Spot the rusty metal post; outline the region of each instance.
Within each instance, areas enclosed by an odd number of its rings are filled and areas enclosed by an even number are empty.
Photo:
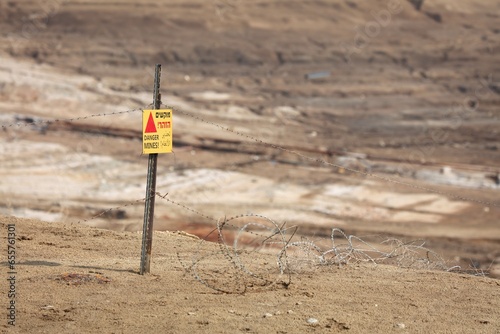
[[[152,248],[153,230],[154,210],[156,191],[156,183],[157,165],[158,153],[153,154],[149,154],[148,161],[148,166],[145,205],[142,241],[141,259],[140,274],[149,273],[150,271],[150,267]],[[161,101],[160,87],[161,65],[156,63],[155,72],[153,101],[154,109],[160,109]]]

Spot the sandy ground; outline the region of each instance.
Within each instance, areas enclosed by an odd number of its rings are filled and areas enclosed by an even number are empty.
[[[96,236],[136,236],[142,229],[147,157],[141,155],[141,110],[151,105],[154,63],[162,63],[162,102],[174,108],[174,153],[159,157],[157,191],[166,198],[156,197],[155,229],[159,231],[184,231],[204,238],[218,220],[245,214],[261,214],[287,226],[297,226],[296,237],[327,244],[333,227],[376,244],[394,238],[408,244],[420,242],[444,259],[446,269],[459,265],[462,272],[500,278],[500,133],[500,69],[497,65],[500,50],[499,7],[497,0],[428,1],[418,10],[408,1],[201,1],[56,1],[1,1],[0,5],[0,214],[76,226],[85,225],[119,233],[99,231]],[[328,275],[338,275],[330,284],[345,282],[359,271],[363,285],[373,276],[385,282],[397,276],[411,277],[436,288],[483,280],[449,273],[420,273],[381,266],[373,267],[315,270],[323,285]],[[156,282],[129,271],[112,273],[126,275],[125,282]],[[324,315],[319,325],[350,324],[346,320]],[[499,325],[485,315],[484,332],[495,332]],[[478,332],[483,327],[473,327],[479,317],[464,324],[463,331]],[[320,285],[310,287],[316,298],[326,298]],[[400,322],[387,318],[387,327],[372,327],[380,333]],[[363,306],[363,297],[351,299],[353,293],[329,298],[348,298]],[[61,267],[28,265],[29,269],[54,270]],[[371,319],[370,326],[379,326],[374,312],[362,320]],[[490,309],[491,297],[475,306]],[[221,297],[209,289],[197,296]],[[134,329],[134,323],[121,323],[124,332]],[[447,310],[440,308],[443,324],[448,324]],[[270,327],[250,327],[253,332],[267,332]],[[375,298],[379,290],[372,288],[365,298]],[[308,275],[294,277],[305,287]],[[431,330],[420,323],[411,332]],[[405,310],[416,316],[419,309],[406,306]],[[153,249],[154,257],[171,251]],[[125,270],[137,270],[135,259]],[[438,317],[427,311],[435,327]],[[206,288],[194,279],[191,287]],[[98,267],[115,268],[115,261]],[[274,286],[271,293],[286,293]],[[44,284],[61,284],[45,278]],[[180,268],[168,270],[182,275]],[[133,317],[116,317],[132,322]],[[98,326],[112,326],[106,320]],[[396,282],[391,291],[400,291]]]
[[[151,266],[152,274],[142,276],[138,274],[141,236],[137,232],[116,232],[74,225],[1,217],[1,231],[5,235],[8,224],[14,224],[17,236],[16,293],[17,316],[15,329],[20,333],[93,333],[97,332],[112,333],[160,332],[165,333],[335,333],[339,332],[360,333],[497,333],[500,329],[500,284],[498,280],[439,271],[411,270],[389,266],[360,263],[350,263],[341,267],[335,266],[308,267],[297,270],[290,276],[279,275],[275,256],[252,252],[253,261],[260,264],[252,272],[259,276],[266,264],[272,264],[266,275],[273,283],[263,284],[249,284],[249,275],[242,270],[234,270],[233,264],[223,257],[217,244],[204,242],[196,238],[173,232],[156,232],[154,236],[154,258]],[[199,282],[186,268],[196,259],[199,279],[212,279],[219,288],[239,293],[218,293]],[[201,254],[213,254],[203,261],[198,261]],[[4,333],[8,327],[4,322],[0,327]]]

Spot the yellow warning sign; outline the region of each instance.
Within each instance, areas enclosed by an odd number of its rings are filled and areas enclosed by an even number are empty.
[[[164,153],[172,153],[172,109],[160,109],[158,110],[143,110],[143,119],[142,123],[143,135],[143,154]]]

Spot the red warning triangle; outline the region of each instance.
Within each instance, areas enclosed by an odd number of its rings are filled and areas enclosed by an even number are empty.
[[[145,132],[146,133],[156,133],[157,131],[152,115],[151,111],[150,113],[146,127]]]

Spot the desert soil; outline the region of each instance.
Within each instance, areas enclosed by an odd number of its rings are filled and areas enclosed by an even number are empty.
[[[62,223],[52,223],[2,216],[2,231],[7,230],[7,224],[15,224],[17,236],[17,310],[16,329],[18,333],[97,333],[312,333],[316,332],[385,333],[497,333],[500,328],[500,282],[494,279],[439,271],[411,270],[381,265],[354,264],[308,268],[293,273],[288,288],[280,282],[288,282],[289,277],[280,277],[277,266],[274,272],[276,284],[248,286],[244,293],[219,293],[196,280],[184,267],[191,262],[195,252],[221,252],[216,244],[201,241],[195,237],[176,232],[154,232],[154,258],[151,266],[152,274],[139,276],[137,253],[141,243],[141,234],[133,232],[118,232]],[[201,280],[213,275],[220,287],[236,292],[244,290],[245,274],[231,272],[231,264],[222,257],[213,257],[209,262],[218,271],[209,273],[200,266],[199,273]],[[264,263],[277,261],[273,256],[255,253],[256,261]],[[7,328],[5,322],[1,328],[4,333]]]
[[[418,9],[407,0],[347,1],[198,1],[52,1],[4,1],[0,3],[0,206],[3,239],[7,223],[15,222],[18,233],[19,306],[18,331],[115,332],[157,331],[176,332],[292,332],[348,330],[352,332],[499,332],[500,224],[500,66],[500,2],[491,0],[427,1]],[[328,244],[333,227],[384,249],[389,239],[426,247],[439,257],[440,271],[352,261],[343,266],[333,265],[297,270],[288,289],[277,283],[260,289],[250,286],[244,294],[221,294],[201,283],[177,260],[200,255],[199,241],[171,231],[181,231],[203,238],[222,220],[244,214],[262,215],[296,231],[293,237],[317,244]],[[162,104],[174,107],[174,153],[159,156],[156,204],[152,275],[137,275],[143,217],[147,157],[141,154],[141,109],[151,108],[154,63],[162,63]],[[220,244],[201,243],[220,252],[200,269],[221,287],[231,280],[229,292],[241,292],[238,282],[248,282],[229,268],[220,251]],[[74,273],[96,278],[79,284],[67,284]],[[275,264],[267,255],[252,252],[256,259]],[[310,316],[319,320],[316,326],[306,324]],[[214,232],[206,239],[218,241]]]

